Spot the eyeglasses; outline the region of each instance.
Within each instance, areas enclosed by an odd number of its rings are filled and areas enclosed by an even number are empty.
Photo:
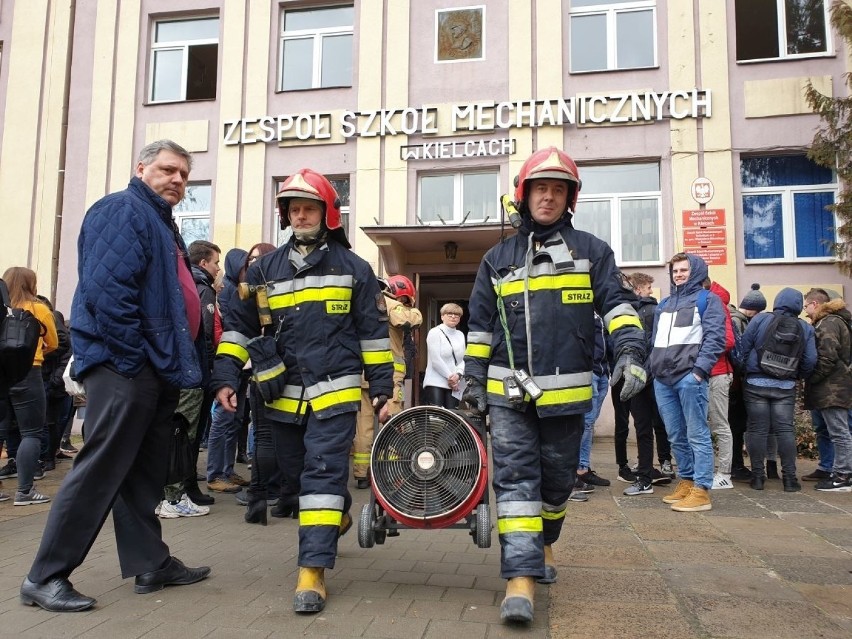
[[[443,314],[446,316],[461,317],[461,315],[460,313],[448,312]]]

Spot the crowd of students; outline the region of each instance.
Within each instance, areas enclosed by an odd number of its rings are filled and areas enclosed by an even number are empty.
[[[669,484],[676,477],[669,438],[687,436],[677,464],[680,481],[672,494],[663,499],[676,510],[699,511],[712,508],[708,491],[734,488],[734,481],[747,482],[753,490],[763,490],[767,479],[781,479],[784,492],[801,491],[797,470],[794,416],[798,388],[810,413],[820,456],[819,468],[801,479],[815,482],[817,491],[852,492],[852,371],[850,367],[850,314],[837,292],[816,288],[804,295],[792,288],[781,289],[769,311],[759,284],[754,283],[738,305],[730,304],[730,293],[707,275],[707,267],[699,257],[680,253],[670,260],[672,295],[659,304],[652,294],[653,278],[641,272],[625,276],[625,283],[638,295],[635,305],[646,331],[651,379],[643,391],[626,403],[619,399],[618,385],[611,396],[615,417],[615,445],[619,480],[632,484],[622,492],[628,496],[652,494],[654,484]],[[610,481],[593,472],[581,454],[573,501],[585,501],[596,486],[610,486]],[[633,415],[639,463],[631,467],[626,452],[629,416]],[[595,358],[602,376],[608,371],[606,352],[600,347]],[[676,388],[685,380],[698,382],[694,390]],[[594,422],[600,410],[587,413],[587,425]],[[659,469],[652,466],[655,439]],[[699,494],[684,502],[698,483]],[[666,379],[652,379],[655,371],[662,372]],[[803,311],[811,323],[799,317]]]

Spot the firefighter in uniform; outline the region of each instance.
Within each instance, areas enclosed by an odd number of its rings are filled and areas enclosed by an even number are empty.
[[[504,205],[519,233],[491,248],[481,262],[469,302],[469,329],[465,359],[466,387],[463,398],[477,412],[490,411],[493,475],[501,553],[501,576],[509,581],[501,609],[502,621],[531,622],[535,581],[552,584],[557,578],[551,546],[558,539],[578,464],[584,414],[591,409],[595,310],[602,318],[611,336],[617,361],[611,382],[625,381],[621,396],[624,400],[639,392],[646,384],[644,331],[631,303],[634,295],[622,286],[611,248],[599,238],[573,228],[571,220],[581,184],[575,162],[554,146],[534,152],[522,167],[515,183],[514,203],[505,195]]]
[[[406,365],[404,349],[405,337],[422,324],[422,314],[414,306],[416,291],[412,282],[404,275],[395,275],[388,278],[383,293],[386,315],[383,319],[388,323],[391,349],[393,356],[394,373],[393,378],[394,385],[393,392],[387,403],[387,418],[391,417],[402,411],[405,402],[404,391],[404,382],[406,374]],[[369,487],[368,475],[374,431],[374,422],[375,416],[367,382],[362,381],[361,407],[357,423],[353,451],[353,473],[358,489],[365,489]]]
[[[326,604],[324,569],[334,567],[339,535],[351,527],[351,497],[347,489],[349,457],[360,402],[362,373],[367,381],[374,410],[382,414],[393,387],[393,363],[387,327],[378,304],[382,299],[377,279],[369,264],[352,252],[341,224],[339,197],[327,178],[309,169],[302,169],[286,180],[277,196],[281,228],[292,227],[293,235],[287,243],[256,261],[246,272],[246,301],[232,303],[224,324],[231,329],[222,335],[215,362],[213,387],[222,406],[235,411],[239,374],[248,358],[252,358],[252,378],[261,397],[254,418],[259,432],[271,430],[275,456],[289,486],[299,486],[299,575],[294,600],[295,612],[320,612]],[[275,470],[275,459],[257,459],[259,471],[267,477]]]

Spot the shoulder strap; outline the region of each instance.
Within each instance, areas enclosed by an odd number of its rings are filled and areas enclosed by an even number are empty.
[[[703,317],[705,311],[707,306],[709,293],[710,291],[707,289],[702,289],[697,297],[696,306],[698,310],[701,317]],[[668,296],[660,300],[659,305],[661,308],[665,308],[665,304],[667,303],[670,298]]]
[[[699,314],[702,318],[707,307],[710,290],[701,288],[703,289],[699,293],[696,304]]]
[[[0,279],[0,299],[6,307],[11,308],[10,298],[7,286],[4,280]]]
[[[451,354],[453,358],[454,362],[455,365],[458,366],[458,362],[454,352],[454,347],[452,342],[446,333],[440,328],[439,329],[439,330],[451,346]]]

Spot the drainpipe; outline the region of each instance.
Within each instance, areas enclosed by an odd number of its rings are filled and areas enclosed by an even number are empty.
[[[69,0],[70,4],[64,85],[62,109],[62,117],[59,154],[59,168],[57,178],[57,191],[51,269],[51,285],[50,298],[55,308],[59,271],[59,257],[63,215],[66,157],[69,113],[71,74],[76,7],[76,0]]]

